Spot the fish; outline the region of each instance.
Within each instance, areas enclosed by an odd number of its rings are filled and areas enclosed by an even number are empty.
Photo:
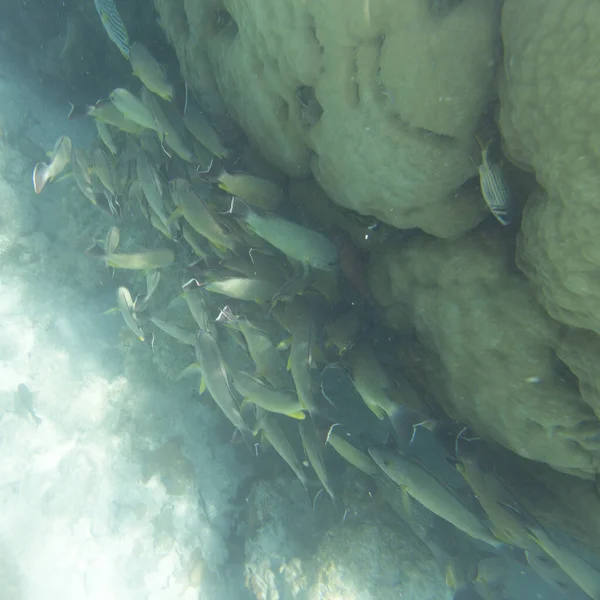
[[[284,389],[288,387],[290,383],[289,375],[286,369],[286,362],[276,349],[271,339],[268,334],[244,317],[230,317],[228,325],[237,329],[242,333],[245,339],[249,353],[256,366],[256,372],[258,376],[266,378],[271,384],[277,388]]]
[[[136,161],[136,172],[147,202],[159,219],[165,226],[168,231],[171,224],[165,206],[163,198],[164,191],[162,181],[159,174],[147,152],[143,151],[138,153]]]
[[[196,333],[188,330],[180,326],[164,321],[153,316],[149,316],[149,320],[160,329],[168,335],[184,344],[188,345],[195,346],[196,342]]]
[[[299,432],[307,459],[315,472],[324,489],[334,503],[336,500],[335,495],[331,486],[325,466],[322,453],[321,447],[315,431],[314,423],[309,420],[305,420],[298,423]]]
[[[182,236],[190,246],[195,254],[201,259],[205,260],[209,259],[212,255],[209,250],[205,249],[202,242],[206,240],[201,236],[186,222],[184,222],[181,227]]]
[[[341,436],[334,431],[334,424],[327,433],[326,443],[331,445],[337,453],[349,463],[364,473],[373,477],[377,476],[381,472],[371,457],[358,449]]]
[[[139,78],[147,89],[154,93],[163,99],[169,101],[173,100],[173,85],[169,82],[166,72],[156,60],[145,46],[139,42],[136,42],[131,46],[129,58],[133,69],[133,75]]]
[[[574,552],[562,546],[553,540],[544,530],[541,526],[537,525],[528,526],[532,538],[561,568],[580,588],[594,600],[600,600],[600,571],[595,567],[579,556]]]
[[[107,254],[113,253],[117,250],[120,240],[120,231],[118,227],[114,226],[109,229],[107,234],[104,247]]]
[[[354,344],[358,338],[361,328],[361,323],[358,315],[355,311],[349,310],[341,314],[336,314],[334,319],[328,322],[325,326],[328,337],[331,343],[337,348],[340,356],[343,356]]]
[[[195,231],[207,239],[219,249],[225,249],[236,250],[236,241],[225,230],[217,220],[202,197],[196,193],[189,182],[183,179],[173,179],[168,183],[176,206],[175,211],[170,215],[169,221],[181,215]]]
[[[134,307],[134,301],[128,288],[122,286],[117,289],[117,306],[126,324],[133,333],[143,342],[145,338],[145,335],[136,315]]]
[[[474,538],[483,541],[496,548],[501,546],[501,542],[495,538],[486,525],[467,509],[453,493],[422,466],[418,463],[402,455],[383,448],[369,448],[369,454],[382,471],[395,483],[406,490],[408,494],[432,512]]]
[[[233,197],[231,203],[229,214],[235,216],[247,224],[251,231],[288,256],[306,266],[321,270],[329,271],[338,270],[338,252],[336,246],[322,234],[297,224],[272,213],[259,214],[238,198]]]
[[[141,99],[144,104],[152,113],[157,124],[156,131],[158,132],[161,143],[165,144],[181,158],[186,161],[192,163],[196,161],[193,151],[184,139],[172,124],[165,114],[160,104],[159,100],[144,87],[141,92]]]
[[[276,451],[292,470],[305,489],[307,489],[307,477],[285,433],[279,425],[276,418],[267,412],[261,415],[257,424],[257,431],[260,430]]]
[[[199,367],[202,373],[203,382],[216,403],[230,422],[240,431],[246,431],[250,430],[239,412],[237,403],[230,386],[225,364],[215,337],[208,331],[201,329],[198,332],[195,344],[195,350]]]
[[[299,399],[305,409],[313,416],[319,414],[319,409],[314,399],[313,390],[313,383],[310,371],[312,363],[312,355],[316,334],[315,325],[308,311],[307,305],[297,297],[293,300],[287,303],[285,307],[284,316],[286,327],[292,336],[292,340],[288,362],[288,368],[291,372]]]
[[[486,144],[481,146],[482,156],[482,161],[478,167],[481,191],[484,199],[488,207],[496,219],[504,226],[510,225],[512,221],[511,214],[513,206],[513,198],[504,173],[502,169],[498,163],[490,162],[488,154],[490,145],[493,140],[489,140]]]
[[[229,151],[223,143],[220,136],[209,123],[208,120],[196,105],[192,103],[188,103],[187,109],[184,114],[183,119],[183,123],[187,129],[201,145],[214,155],[220,158],[225,158],[229,155]]]
[[[579,593],[578,587],[575,583],[562,569],[555,560],[537,545],[534,549],[524,551],[528,563],[533,570],[546,582],[562,592],[565,597],[569,597]]]
[[[208,310],[208,305],[205,292],[200,287],[188,287],[184,286],[183,298],[185,299],[191,314],[200,329],[211,332],[216,337],[216,327],[213,320],[210,316]]]
[[[252,301],[266,303],[270,302],[280,286],[272,282],[253,278],[230,278],[223,280],[203,284],[204,289],[210,292],[225,295],[233,299]]]
[[[114,0],[94,0],[95,7],[105,30],[111,40],[117,47],[123,56],[129,60],[130,54],[129,37],[126,28],[115,4]]]
[[[112,166],[101,148],[96,148],[92,155],[92,159],[94,167],[94,171],[102,184],[109,193],[112,199],[114,200],[118,194],[116,178],[116,175]]]
[[[155,269],[166,266],[175,260],[175,253],[170,249],[157,249],[134,253],[123,253],[117,252],[106,254],[103,257],[109,267],[125,269],[140,270],[148,270]]]
[[[276,413],[296,419],[300,420],[304,420],[306,416],[302,406],[295,394],[281,391],[270,387],[254,376],[244,371],[238,371],[233,378],[234,385],[238,392],[249,402],[269,412]]]
[[[77,105],[71,104],[71,108],[67,118],[70,120],[85,116],[89,116],[100,122],[113,126],[122,131],[136,135],[144,131],[144,127],[128,119],[112,102],[105,100],[100,100],[94,105]]]
[[[96,193],[92,182],[91,173],[92,170],[84,150],[73,148],[72,151],[72,168],[75,181],[81,192],[96,206],[98,202]]]
[[[137,298],[136,297],[134,309],[136,313],[143,312],[147,307],[149,301],[158,287],[161,278],[160,271],[156,270],[149,270],[146,274],[146,286],[147,290],[145,295]]]
[[[98,133],[99,137],[104,144],[113,155],[117,155],[117,148],[107,123],[97,120],[96,121],[96,126]]]
[[[145,128],[154,130],[160,133],[160,129],[152,112],[139,98],[124,88],[117,88],[111,92],[109,98],[113,105],[129,120]]]
[[[61,174],[70,161],[72,152],[72,142],[68,136],[60,136],[56,142],[52,154],[52,159],[50,163],[38,162],[35,166],[33,172],[33,185],[36,194],[40,194],[48,182],[52,182],[57,176]]]
[[[33,404],[33,393],[29,389],[24,383],[20,383],[17,388],[17,400],[21,407],[26,410],[33,420],[37,427],[40,425],[42,421],[35,411]]]
[[[266,211],[273,210],[282,203],[285,197],[283,189],[274,182],[244,172],[229,173],[225,169],[218,161],[214,161],[211,167],[204,175],[211,181],[216,181],[221,189],[244,201],[248,204]]]

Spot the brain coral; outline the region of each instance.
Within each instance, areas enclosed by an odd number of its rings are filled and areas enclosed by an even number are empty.
[[[477,172],[471,159],[478,154],[472,137],[490,97],[499,47],[498,17],[495,0],[470,0],[441,2],[377,0],[264,0],[258,3],[239,0],[155,0],[162,24],[179,57],[183,75],[211,112],[223,112],[219,98],[263,154],[289,176],[304,176],[311,172],[336,203],[402,228],[418,227],[437,236],[455,236],[475,226],[486,214],[479,194],[460,186]]]
[[[600,422],[586,401],[580,394],[568,370],[556,357],[564,327],[549,318],[534,298],[530,284],[512,265],[512,257],[507,255],[502,240],[478,234],[470,234],[454,242],[418,237],[406,242],[387,245],[379,257],[372,257],[371,286],[389,324],[400,329],[413,325],[421,344],[431,352],[426,363],[437,363],[439,367],[429,387],[437,392],[437,398],[450,415],[473,426],[479,435],[492,439],[526,458],[546,463],[559,470],[584,477],[593,477],[600,466]]]
[[[502,35],[505,49],[504,80],[501,89],[500,123],[506,153],[518,163],[532,168],[542,188],[526,204],[517,256],[518,264],[534,284],[539,299],[552,317],[567,324],[600,332],[600,203],[597,196],[600,185],[600,36],[600,4],[595,0],[506,0],[502,11]]]

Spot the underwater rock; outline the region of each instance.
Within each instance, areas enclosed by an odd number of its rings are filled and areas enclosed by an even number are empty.
[[[472,234],[453,242],[418,237],[398,244],[390,244],[379,257],[372,257],[371,289],[384,311],[384,317],[391,326],[404,331],[413,327],[420,342],[431,354],[426,362],[440,365],[436,372],[429,372],[429,389],[449,415],[472,426],[478,435],[497,442],[526,458],[546,463],[561,471],[587,478],[592,478],[599,469],[598,439],[581,430],[584,422],[597,433],[600,422],[579,391],[573,373],[555,356],[564,327],[550,319],[536,301],[529,284],[512,266],[512,258],[499,236]]]
[[[539,300],[553,318],[569,325],[600,332],[600,213],[597,196],[600,179],[600,138],[597,129],[599,81],[597,76],[600,30],[600,8],[594,0],[536,0],[525,3],[514,0],[505,0],[502,13],[502,34],[505,51],[504,71],[500,80],[500,127],[503,135],[505,152],[517,165],[534,171],[538,182],[543,188],[529,199],[525,208],[517,258],[519,266],[533,283]]]
[[[478,154],[473,134],[494,90],[492,83],[499,52],[498,14],[493,0],[447,3],[442,11],[420,0],[398,3],[337,0],[325,3],[307,3],[302,0],[275,0],[259,3],[211,0],[195,2],[155,0],[161,23],[178,56],[184,78],[213,115],[231,114],[264,156],[289,176],[303,177],[311,172],[336,203],[400,228],[420,228],[439,237],[454,237],[477,225],[487,213],[478,192],[460,187],[477,173],[473,160]]]

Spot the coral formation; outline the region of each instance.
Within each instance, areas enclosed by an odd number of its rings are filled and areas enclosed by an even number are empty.
[[[514,0],[506,0],[502,13],[502,36],[505,50],[504,71],[501,80],[500,124],[506,153],[518,164],[530,168],[543,188],[527,201],[518,250],[518,264],[534,284],[538,298],[552,317],[567,324],[600,332],[600,242],[597,234],[600,221],[597,194],[600,177],[600,162],[597,127],[598,111],[598,35],[600,31],[600,7],[593,0],[536,0],[525,3]]]
[[[439,371],[429,375],[438,382],[437,398],[450,415],[473,426],[479,435],[492,439],[524,457],[546,463],[561,471],[592,478],[598,469],[598,438],[600,423],[573,381],[565,380],[566,368],[559,369],[560,363],[552,354],[559,347],[562,327],[547,316],[535,300],[529,283],[510,267],[511,261],[499,237],[472,234],[453,242],[420,238],[415,238],[408,243],[389,245],[373,265],[371,273],[371,286],[377,300],[384,308],[386,321],[393,326],[403,329],[414,327],[420,340],[434,361],[439,360]],[[582,431],[582,422],[589,431]]]
[[[477,173],[472,160],[478,155],[473,137],[479,120],[490,99],[491,80],[499,53],[496,3],[467,0],[444,11],[417,0],[402,3],[380,2],[307,3],[302,1],[253,3],[209,0],[192,3],[155,0],[161,22],[177,52],[184,77],[209,109],[218,114],[220,94],[225,106],[264,155],[288,175],[304,176],[311,172],[336,203],[404,229],[418,227],[437,236],[453,237],[475,226],[486,212],[476,192],[460,187]]]

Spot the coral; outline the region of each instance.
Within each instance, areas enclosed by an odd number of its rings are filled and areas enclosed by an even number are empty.
[[[548,317],[536,301],[530,285],[515,269],[500,237],[471,234],[453,242],[419,238],[400,244],[390,244],[377,259],[372,258],[371,289],[384,310],[384,316],[389,324],[405,331],[413,326],[420,342],[429,354],[425,362],[440,365],[435,373],[430,372],[429,390],[436,390],[436,398],[450,415],[473,426],[479,435],[497,442],[526,458],[546,463],[559,470],[589,478],[598,471],[598,444],[600,424],[585,396],[580,395],[572,376],[555,355],[564,328]]]
[[[472,159],[478,154],[473,135],[493,92],[492,79],[499,49],[496,3],[492,0],[465,0],[441,10],[440,5],[414,0],[400,3],[383,0],[372,2],[338,0],[325,3],[293,0],[250,3],[237,0],[204,0],[197,2],[155,0],[162,24],[177,53],[185,79],[213,114],[230,113],[244,129],[252,144],[287,175],[302,177],[311,172],[336,203],[401,228],[419,228],[441,237],[456,236],[478,224],[486,212],[478,192],[461,186],[477,173]]]
[[[597,127],[599,108],[597,100],[600,89],[598,76],[600,25],[600,6],[594,0],[535,0],[525,3],[514,0],[505,0],[502,15],[502,34],[505,50],[504,71],[500,87],[500,127],[503,135],[505,152],[519,165],[530,168],[543,188],[532,196],[526,204],[518,250],[518,264],[534,284],[538,298],[552,317],[567,324],[600,332],[600,241],[597,233],[600,226],[600,210],[597,199],[600,182],[600,147]]]

